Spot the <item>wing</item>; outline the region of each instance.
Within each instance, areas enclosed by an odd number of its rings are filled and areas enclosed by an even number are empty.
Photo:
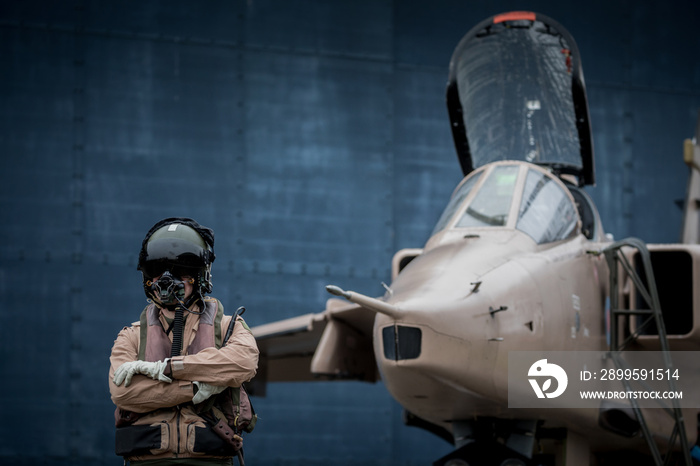
[[[248,387],[251,394],[264,396],[266,382],[295,381],[308,381],[322,379],[358,380],[372,382],[378,381],[378,372],[373,350],[373,326],[376,313],[361,306],[333,298],[328,300],[325,312],[304,315],[251,328],[257,341],[260,352],[258,374]]]

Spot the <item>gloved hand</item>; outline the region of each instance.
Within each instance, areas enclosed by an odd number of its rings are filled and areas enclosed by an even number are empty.
[[[206,383],[194,381],[196,382],[192,382],[197,386],[198,390],[191,401],[195,404],[198,404],[206,400],[212,396],[220,393],[226,389],[226,386],[217,386]]]
[[[140,361],[132,361],[124,363],[116,369],[113,379],[113,382],[118,386],[125,382],[125,386],[129,387],[133,375],[140,374],[148,376],[155,380],[171,383],[172,379],[164,375],[163,372],[167,365],[167,358],[166,360],[154,362]]]

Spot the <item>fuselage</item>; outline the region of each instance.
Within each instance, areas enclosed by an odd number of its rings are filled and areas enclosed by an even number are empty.
[[[374,352],[381,376],[388,390],[407,410],[420,418],[450,430],[454,422],[483,417],[545,420],[548,427],[564,427],[587,434],[593,449],[617,448],[623,443],[632,448],[643,447],[644,438],[621,439],[598,427],[598,412],[594,409],[508,409],[508,353],[514,351],[606,351],[606,298],[608,294],[608,271],[604,256],[595,253],[603,248],[606,242],[600,226],[587,237],[582,233],[578,210],[574,230],[554,241],[537,242],[531,235],[518,228],[526,202],[534,209],[537,202],[527,188],[526,176],[542,175],[574,204],[573,198],[564,183],[539,168],[524,162],[495,164],[519,168],[517,178],[512,180],[512,205],[501,225],[460,228],[460,217],[474,205],[489,178],[496,175],[495,168],[488,168],[468,194],[447,210],[455,217],[445,221],[445,226],[430,239],[421,253],[396,276],[384,300],[400,310],[396,317],[378,314],[374,326]],[[668,423],[652,413],[649,424],[663,431]],[[459,186],[453,198],[461,196]]]
[[[395,320],[383,315],[377,317],[374,330],[375,354],[383,380],[391,394],[412,413],[431,422],[457,421],[478,416],[497,417],[532,416],[520,410],[508,412],[508,351],[601,351],[606,349],[605,328],[605,304],[607,272],[603,258],[586,252],[595,246],[582,236],[543,249],[519,231],[498,231],[465,238],[436,247],[418,257],[404,269],[391,286],[393,293],[387,301],[400,307],[403,316]],[[384,328],[394,326],[421,329],[420,353],[418,357],[403,359],[400,354],[393,360],[386,357],[383,341]],[[397,333],[399,352],[402,346],[401,333]]]

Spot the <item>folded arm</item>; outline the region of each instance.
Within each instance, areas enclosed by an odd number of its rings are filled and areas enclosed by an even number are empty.
[[[253,378],[257,370],[259,351],[254,337],[241,318],[234,325],[234,330],[226,345],[220,349],[212,348],[205,348],[196,354],[176,357],[170,361],[170,371],[166,370],[166,374],[174,379],[174,383],[185,381],[197,381],[219,386],[237,387]],[[231,317],[226,316],[222,322],[222,329],[227,329]]]
[[[138,355],[139,327],[131,327],[122,330],[115,341],[110,358],[109,383],[111,398],[117,407],[126,410],[141,413],[152,411],[156,409],[170,407],[186,402],[191,401],[194,394],[192,382],[185,380],[177,380],[169,383],[138,374],[134,375],[128,386],[124,382],[118,386],[113,381],[116,369],[126,362],[137,361]]]

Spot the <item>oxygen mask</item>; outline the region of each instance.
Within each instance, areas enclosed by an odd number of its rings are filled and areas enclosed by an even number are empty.
[[[182,280],[173,276],[170,271],[164,271],[157,280],[151,282],[150,286],[154,296],[162,305],[169,306],[180,304],[184,306],[183,300],[184,301],[186,293],[185,281]]]

